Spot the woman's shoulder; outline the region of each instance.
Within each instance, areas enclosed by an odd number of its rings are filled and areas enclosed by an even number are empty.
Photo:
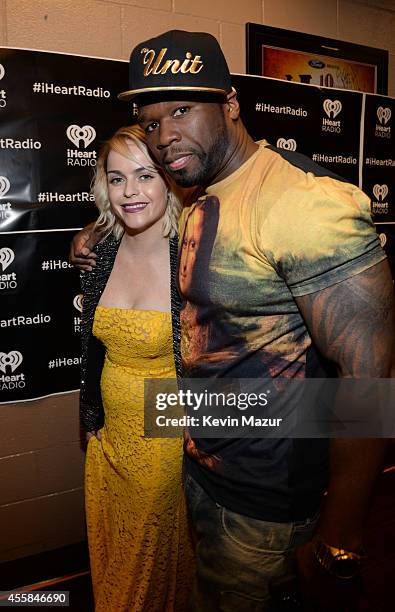
[[[80,281],[83,294],[92,292],[97,285],[100,284],[103,279],[106,280],[111,271],[120,243],[120,239],[116,239],[113,235],[109,235],[96,245],[93,250],[97,254],[96,265],[91,271],[82,272],[80,275]]]
[[[116,255],[120,245],[121,239],[117,239],[111,234],[97,244],[93,251],[97,254],[96,262],[96,266],[94,269],[97,274],[105,273],[109,268],[111,269],[113,265]]]
[[[117,239],[113,234],[109,234],[95,246],[93,250],[97,255],[98,257],[101,256],[109,255],[112,253],[116,253],[119,247],[121,239]]]

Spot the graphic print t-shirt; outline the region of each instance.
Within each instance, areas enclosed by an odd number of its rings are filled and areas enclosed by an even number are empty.
[[[385,258],[371,219],[369,198],[356,187],[343,181],[299,154],[277,150],[263,141],[254,155],[229,177],[207,189],[207,194],[191,206],[184,209],[180,222],[179,289],[184,301],[181,313],[182,337],[182,353],[185,377],[278,378],[303,378],[312,375],[315,350],[294,298],[321,290],[368,269]],[[319,440],[254,439],[207,439],[196,439],[186,445],[188,470],[216,502],[236,512],[265,520],[285,521],[302,519],[317,508],[326,480],[327,443]]]

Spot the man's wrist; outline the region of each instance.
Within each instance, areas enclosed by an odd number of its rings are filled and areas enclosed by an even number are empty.
[[[340,579],[351,579],[357,576],[359,573],[363,562],[366,557],[366,552],[362,549],[352,551],[344,548],[330,545],[323,540],[320,535],[316,535],[313,540],[313,545],[314,555],[319,565],[331,574]]]

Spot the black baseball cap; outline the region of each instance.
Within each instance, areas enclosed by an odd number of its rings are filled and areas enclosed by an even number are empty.
[[[203,97],[218,96],[224,99],[231,90],[231,78],[225,58],[216,38],[210,34],[202,32],[190,32],[178,30],[171,30],[147,41],[138,44],[133,50],[130,57],[129,72],[129,90],[119,94],[118,99],[127,101],[133,100],[140,104],[155,96],[162,100],[176,97],[180,100],[180,94],[194,94]]]

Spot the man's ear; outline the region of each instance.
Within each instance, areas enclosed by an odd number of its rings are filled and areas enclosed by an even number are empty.
[[[233,86],[231,92],[227,95],[227,99],[225,105],[226,111],[228,112],[229,116],[232,120],[238,120],[240,113],[240,108],[239,103],[237,97],[237,93]]]

